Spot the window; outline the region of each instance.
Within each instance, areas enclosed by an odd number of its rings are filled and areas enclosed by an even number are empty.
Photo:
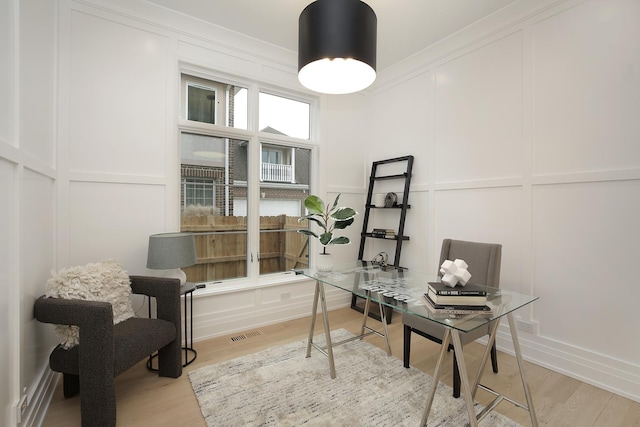
[[[255,277],[283,272],[308,266],[308,237],[296,231],[309,225],[297,221],[304,212],[303,202],[310,192],[314,146],[310,139],[310,102],[258,90],[257,85],[237,84],[185,73],[181,77],[183,91],[180,128],[181,231],[195,233],[198,264],[185,269],[189,281],[206,282]],[[251,89],[258,91],[258,96],[249,97]],[[257,105],[250,105],[249,99],[257,99]],[[257,119],[252,126],[249,117]]]
[[[188,206],[215,206],[215,184],[209,180],[203,180],[187,179],[185,173],[182,183],[182,193],[184,194],[183,209],[184,209]]]
[[[248,88],[238,85],[218,82],[195,76],[183,74],[181,78],[182,91],[181,96],[181,118],[191,121],[213,124],[218,124],[238,129],[247,129],[248,107]]]

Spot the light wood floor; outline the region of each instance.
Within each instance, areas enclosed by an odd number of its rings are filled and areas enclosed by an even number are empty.
[[[178,379],[161,378],[147,370],[144,361],[119,376],[116,383],[118,426],[160,426],[205,427],[205,425],[187,375],[193,369],[259,351],[274,346],[306,338],[309,325],[309,317],[259,328],[261,334],[232,343],[231,335],[194,343],[198,355],[196,360],[183,371],[183,375]],[[561,426],[582,427],[596,426],[617,427],[640,426],[640,404],[530,363],[524,362],[540,426]],[[506,393],[520,401],[525,402],[515,358],[499,351],[499,374],[493,374],[489,362],[482,382],[492,388]],[[65,427],[80,426],[79,396],[64,400],[60,380],[43,425],[47,427]],[[411,364],[432,376],[439,345],[414,335],[412,341]],[[344,328],[354,333],[359,331],[361,314],[348,307],[330,312],[330,325],[332,329]],[[393,356],[402,359],[402,325],[399,315],[395,315],[389,329]],[[502,402],[495,410],[526,426],[531,425],[528,413],[507,402]],[[470,372],[476,372],[483,346],[473,343],[465,347],[465,358]],[[452,353],[448,353],[441,380],[451,386],[452,364]],[[476,399],[486,405],[493,398],[488,392],[478,391]],[[372,335],[365,340],[383,348],[383,340]],[[320,316],[316,324],[316,333],[322,333],[322,322]],[[311,357],[325,357],[314,351]],[[371,325],[378,323],[371,319]]]

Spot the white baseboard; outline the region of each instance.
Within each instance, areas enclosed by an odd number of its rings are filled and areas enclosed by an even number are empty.
[[[20,422],[18,425],[22,427],[40,427],[44,421],[45,416],[51,401],[61,375],[50,370],[46,364],[37,378],[32,385],[31,389],[33,392],[28,398],[28,404],[26,410],[22,413]]]
[[[518,331],[518,336],[522,354],[524,360],[579,380],[583,382],[608,391],[640,403],[640,366],[632,364],[595,353],[594,352],[541,337]],[[508,354],[515,355],[509,329],[506,323],[500,325],[496,339],[498,349]]]

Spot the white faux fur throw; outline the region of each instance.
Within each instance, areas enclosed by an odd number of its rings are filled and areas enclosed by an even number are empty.
[[[58,272],[52,271],[52,277],[47,282],[46,296],[65,299],[76,299],[90,301],[100,301],[112,303],[114,324],[118,323],[134,316],[130,298],[131,291],[129,275],[116,260],[107,260],[99,263],[90,263],[85,266],[76,266],[63,269]],[[62,345],[67,349],[79,344],[79,327],[71,325],[56,325],[55,330],[62,341]]]

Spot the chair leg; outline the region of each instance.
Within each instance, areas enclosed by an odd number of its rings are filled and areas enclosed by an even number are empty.
[[[158,351],[158,371],[159,376],[164,377],[179,378],[182,373],[182,361],[181,344],[179,339],[177,339],[172,342]]]
[[[453,397],[456,398],[460,397],[460,393],[461,381],[460,374],[458,369],[456,355],[454,351],[453,360]],[[498,373],[497,357],[497,353],[495,341],[491,349],[491,357],[493,372]]]
[[[492,368],[494,373],[498,373],[498,372],[497,351],[495,342],[494,341],[491,351],[491,356]]]
[[[116,403],[114,379],[111,373],[105,374],[92,372],[79,378],[81,390],[80,396],[81,422],[82,427],[116,427]]]
[[[454,350],[453,357],[453,397],[455,398],[459,398],[460,396],[461,381],[460,374],[457,363],[456,354]]]
[[[404,330],[403,341],[404,345],[403,352],[403,361],[405,369],[410,367],[409,359],[410,360],[411,335],[411,329],[408,325],[404,325]]]
[[[80,389],[79,384],[79,376],[70,374],[63,373],[63,394],[65,398],[69,398],[74,396],[79,393]]]

